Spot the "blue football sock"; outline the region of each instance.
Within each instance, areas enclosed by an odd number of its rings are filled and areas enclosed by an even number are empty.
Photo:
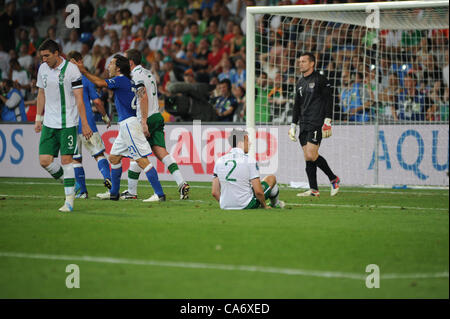
[[[85,173],[84,168],[80,165],[81,166],[76,166],[74,167],[75,175],[75,179],[78,184],[80,188],[80,193],[86,193],[87,191],[85,180]],[[74,164],[77,165],[79,164]]]
[[[147,171],[146,174],[147,178],[154,190],[156,194],[160,197],[164,196],[164,193],[160,182],[156,171],[154,167],[153,167]]]
[[[109,164],[107,159],[105,158],[103,158],[99,160],[97,164],[98,164],[98,168],[102,175],[104,179],[110,179],[111,181],[111,176]]]
[[[117,167],[113,167],[118,165],[112,165],[111,174],[111,180],[112,186],[110,190],[110,194],[113,195],[117,195],[119,194],[120,186],[120,180],[122,172],[122,169],[121,164],[117,164],[121,166]]]

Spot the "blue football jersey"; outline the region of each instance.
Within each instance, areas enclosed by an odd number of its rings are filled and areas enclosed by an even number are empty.
[[[83,94],[83,100],[85,105],[87,121],[93,133],[98,131],[92,110],[91,100],[96,100],[94,99],[100,98],[95,88],[95,85],[90,81],[83,75],[82,74]],[[81,125],[81,119],[80,117],[78,128],[78,134],[82,134]]]
[[[118,120],[120,122],[130,117],[136,117],[136,108],[137,98],[135,98],[135,90],[134,82],[128,78],[122,75],[116,76],[110,79],[105,80],[108,86],[108,88],[114,91],[114,99],[118,115]],[[134,104],[134,107],[131,105]]]

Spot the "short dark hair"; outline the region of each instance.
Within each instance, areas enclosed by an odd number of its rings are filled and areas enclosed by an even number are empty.
[[[246,130],[238,129],[233,129],[230,133],[228,140],[232,148],[238,147],[237,146],[239,142],[244,142],[244,137],[249,134],[248,133]]]
[[[137,65],[141,64],[142,59],[142,55],[140,51],[136,49],[129,49],[126,51],[127,57],[128,59],[134,62],[135,65]]]
[[[130,68],[129,61],[127,58],[120,54],[117,54],[112,58],[116,59],[116,65],[120,70],[121,73],[127,77],[131,79],[130,74]]]
[[[68,60],[72,59],[72,58],[76,60],[77,61],[81,61],[83,58],[80,52],[76,51],[70,51],[67,56]]]
[[[316,64],[316,60],[315,55],[310,52],[305,52],[300,55],[302,56],[308,56],[310,62],[314,62],[314,67]]]
[[[61,52],[58,43],[51,39],[46,39],[40,46],[38,51],[49,50],[52,54],[56,52],[55,51]]]
[[[231,91],[231,81],[228,79],[221,79],[223,80],[219,81],[219,84],[223,84],[225,83],[227,85],[228,89],[228,91]]]

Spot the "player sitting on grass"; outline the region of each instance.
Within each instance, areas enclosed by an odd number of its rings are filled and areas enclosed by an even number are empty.
[[[110,120],[104,108],[103,103],[95,89],[95,85],[84,76],[82,76],[83,92],[83,97],[86,113],[86,115],[89,126],[93,132],[92,137],[87,141],[81,134],[81,118],[78,128],[77,149],[78,153],[73,156],[73,164],[75,172],[76,186],[75,191],[80,193],[75,197],[88,199],[88,194],[85,181],[85,173],[82,164],[82,144],[87,149],[97,162],[98,168],[103,177],[105,186],[109,189],[111,188],[111,178],[109,164],[104,154],[105,147],[96,125],[90,102],[92,100],[96,107],[102,115],[103,120],[107,125],[108,129],[111,125]],[[82,54],[76,51],[71,51],[68,55],[68,59],[74,59],[78,62],[82,61]]]
[[[138,97],[134,94],[141,94],[136,89],[130,75],[130,67],[128,59],[121,55],[117,54],[111,60],[108,67],[109,74],[111,78],[105,80],[88,72],[81,61],[78,62],[73,59],[70,61],[76,64],[81,72],[85,76],[98,87],[106,87],[114,91],[114,98],[119,120],[119,134],[115,140],[112,147],[109,158],[111,169],[112,185],[110,192],[109,199],[114,200],[119,200],[120,194],[120,180],[122,172],[122,166],[121,161],[124,156],[133,158],[144,171],[151,185],[162,202],[166,199],[156,171],[150,162],[147,157],[152,153],[150,146],[145,138],[142,128],[136,116],[136,105]]]
[[[233,129],[229,137],[229,142],[232,148],[228,153],[218,159],[214,168],[214,177],[212,183],[212,195],[220,204],[220,209],[252,209],[261,207],[267,209],[273,207],[277,207],[284,208],[285,202],[278,200],[279,190],[274,174],[265,177],[261,183],[260,178],[259,169],[255,159],[247,155],[249,147],[248,133],[246,131]],[[266,203],[266,199],[270,199],[270,207]]]

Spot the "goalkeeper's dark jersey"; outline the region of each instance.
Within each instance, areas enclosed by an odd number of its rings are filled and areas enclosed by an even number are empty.
[[[300,78],[297,84],[292,123],[299,124],[301,131],[312,131],[322,127],[325,118],[331,118],[332,116],[333,99],[332,94],[332,89],[329,82],[326,77],[322,75],[317,71],[313,71],[309,76]]]

